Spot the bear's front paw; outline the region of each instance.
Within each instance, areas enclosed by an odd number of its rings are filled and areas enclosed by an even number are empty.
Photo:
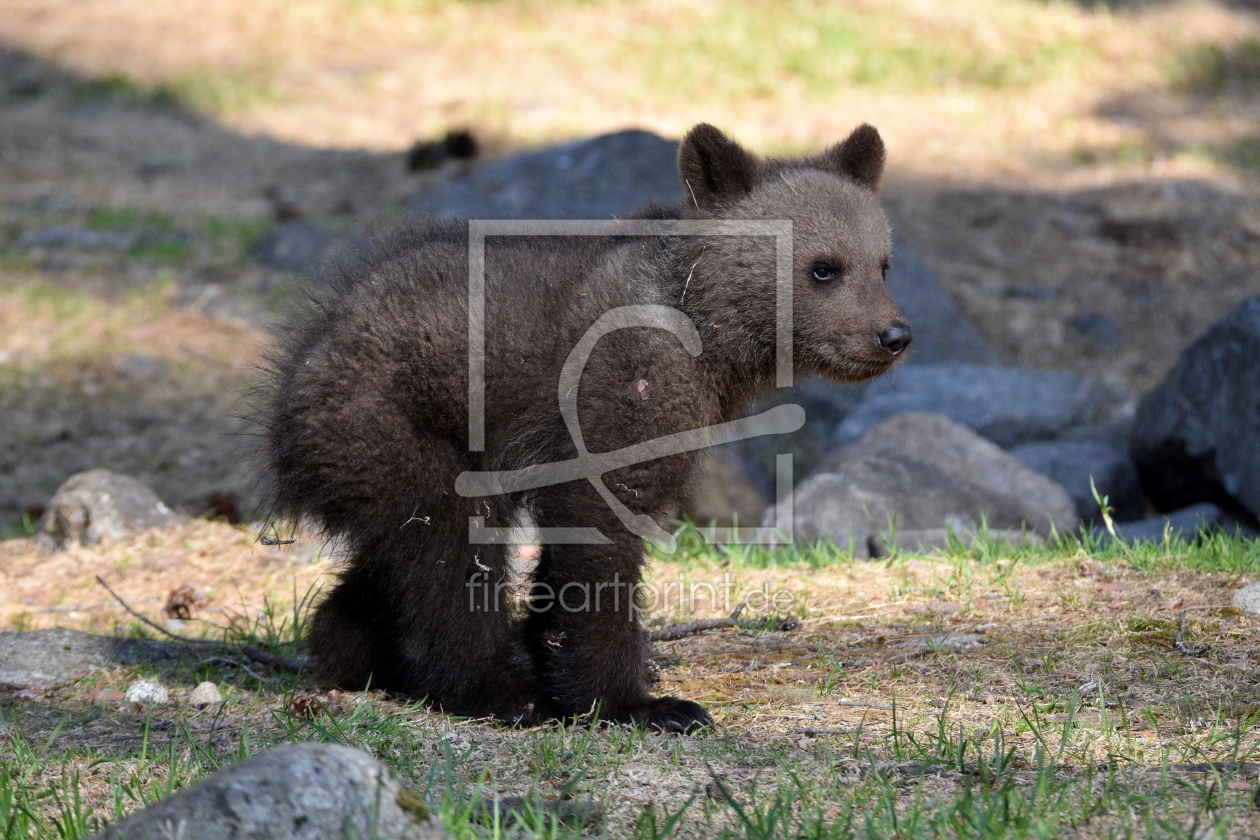
[[[702,728],[712,726],[713,720],[706,710],[700,705],[688,700],[666,696],[653,699],[643,708],[633,715],[633,719],[642,726],[668,733],[691,734]]]

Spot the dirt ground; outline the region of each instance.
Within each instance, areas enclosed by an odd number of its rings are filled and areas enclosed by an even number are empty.
[[[65,757],[32,776],[29,785],[63,782],[74,770],[84,806],[109,808],[118,774],[145,782],[177,771],[156,759],[185,738],[231,754],[242,738],[256,746],[285,738],[289,727],[360,742],[413,773],[452,750],[462,756],[461,778],[486,780],[503,795],[527,793],[539,777],[561,789],[579,765],[590,775],[575,783],[605,801],[610,834],[631,833],[645,806],[676,808],[697,794],[714,799],[714,777],[757,802],[794,775],[838,772],[852,784],[871,772],[864,751],[872,750],[886,773],[919,775],[921,764],[897,762],[896,738],[928,738],[946,714],[950,733],[1009,752],[1001,770],[1028,785],[1042,772],[1030,763],[1041,738],[1060,739],[1058,772],[1071,774],[1105,766],[1125,767],[1134,791],[1155,790],[1156,780],[1184,778],[1187,796],[1212,768],[1243,759],[1220,803],[1252,795],[1254,783],[1256,620],[1228,606],[1229,595],[1248,576],[1177,568],[1139,570],[1124,560],[1098,560],[1083,553],[1054,562],[925,558],[762,569],[688,561],[655,564],[653,625],[725,615],[734,602],[749,604],[745,617],[791,616],[798,624],[786,631],[730,628],[654,645],[660,690],[702,701],[719,725],[711,737],[678,740],[652,736],[626,745],[617,734],[525,732],[428,712],[377,692],[316,695],[298,680],[244,659],[230,644],[224,651],[190,650],[189,662],[98,671],[60,685],[0,689],[0,703],[19,736]],[[8,628],[63,626],[108,633],[137,624],[94,580],[98,574],[138,610],[161,622],[169,588],[189,587],[200,596],[177,631],[197,636],[283,627],[296,605],[327,582],[330,563],[312,542],[284,548],[260,546],[248,527],[196,521],[96,549],[77,548],[50,559],[25,538],[0,543],[0,614]],[[172,691],[172,704],[144,709],[120,698],[137,676],[161,679]],[[936,768],[913,796],[948,797],[968,784],[967,773]],[[205,678],[217,682],[229,704],[200,711],[186,702],[192,687]],[[1071,836],[1110,836],[1110,817],[1097,816]],[[683,836],[709,836],[713,825],[694,809]],[[344,722],[303,722],[318,701]],[[1254,824],[1244,807],[1229,804],[1237,828]],[[551,769],[551,754],[568,756]]]

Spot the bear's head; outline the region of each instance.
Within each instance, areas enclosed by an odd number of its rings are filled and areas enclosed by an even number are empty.
[[[679,150],[679,168],[692,218],[783,220],[792,221],[792,317],[795,367],[840,381],[861,381],[885,372],[904,356],[913,334],[886,284],[893,243],[889,224],[877,195],[884,170],[885,149],[877,129],[863,124],[841,142],[819,154],[796,160],[763,159],[749,152],[711,125],[699,124],[688,133]],[[722,311],[731,328],[740,331],[747,342],[773,348],[775,339],[776,274],[772,239],[765,237],[707,237],[703,262],[711,312]]]

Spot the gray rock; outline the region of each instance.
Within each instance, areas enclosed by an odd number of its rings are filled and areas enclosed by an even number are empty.
[[[1060,441],[1085,442],[1104,444],[1116,450],[1127,452],[1133,425],[1132,418],[1099,423],[1092,423],[1069,427],[1059,434],[1055,439]]]
[[[140,232],[129,230],[105,230],[63,225],[36,231],[27,231],[18,238],[18,245],[29,247],[59,247],[100,248],[126,250],[135,246],[139,240]]]
[[[905,412],[936,412],[966,425],[1004,448],[1051,438],[1071,426],[1108,419],[1117,399],[1111,389],[1069,372],[960,364],[907,366],[869,384],[865,401],[836,429],[835,442],[842,445],[853,441],[879,422]]]
[[[60,628],[23,632],[0,632],[0,683],[17,686],[53,685],[74,679],[98,669],[141,664],[173,663],[189,653],[187,645],[143,639],[129,639],[101,636]]]
[[[365,240],[356,235],[338,235],[306,220],[296,219],[277,224],[254,239],[248,247],[248,255],[260,264],[298,275],[314,276],[323,268],[344,260],[351,260],[366,247]]]
[[[37,526],[36,541],[47,551],[63,550],[76,541],[86,546],[96,545],[104,539],[117,540],[133,532],[163,527],[182,520],[182,516],[167,506],[147,487],[133,478],[106,470],[92,470],[71,476],[54,494]]]
[[[913,637],[898,644],[897,647],[910,653],[919,655],[936,652],[960,653],[975,649],[989,644],[989,640],[978,634],[946,631],[922,636]]]
[[[1066,491],[969,429],[939,414],[911,413],[896,416],[872,428],[856,442],[832,454],[794,491],[794,524],[797,543],[828,539],[843,547],[852,545],[856,555],[864,557],[880,550],[879,538],[900,532],[947,528],[959,534],[973,533],[984,525],[997,531],[1030,529],[1041,535],[1072,532],[1079,525],[1075,506]],[[763,518],[763,525],[771,525],[775,512],[772,507]]]
[[[1236,592],[1232,600],[1232,605],[1239,610],[1251,615],[1260,615],[1260,582],[1249,584]]]
[[[676,167],[678,143],[645,131],[629,130],[573,142],[535,152],[512,156],[479,168],[412,201],[407,207],[411,212],[477,219],[580,218],[600,219],[626,214],[650,202],[673,203],[685,198]]]
[[[1240,506],[1260,517],[1260,363],[1260,296],[1248,300],[1187,347],[1168,376],[1139,404],[1130,446],[1148,495],[1159,510],[1172,510],[1197,502],[1212,502],[1227,508]]]
[[[1091,479],[1100,497],[1105,495],[1114,511],[1113,518],[1118,521],[1137,520],[1144,514],[1144,501],[1136,467],[1125,451],[1116,449],[1103,442],[1057,440],[1031,443],[1016,447],[1009,452],[1028,466],[1063,486],[1072,498],[1082,520],[1090,524],[1099,519],[1100,511],[1091,488]]]
[[[1199,503],[1162,516],[1139,521],[1122,522],[1115,524],[1116,536],[1125,543],[1144,542],[1162,542],[1166,532],[1171,538],[1192,542],[1204,535],[1219,530],[1234,535],[1255,537],[1258,531],[1234,515],[1210,503]],[[1103,527],[1095,527],[1093,533],[1097,538],[1106,542],[1112,539],[1111,534]]]
[[[913,326],[914,336],[905,364],[912,365],[955,363],[994,365],[1000,362],[997,354],[944,290],[933,273],[916,253],[903,242],[895,241],[893,259],[888,281],[889,286],[903,313]]]
[[[150,385],[161,379],[169,369],[169,364],[163,359],[146,354],[129,354],[119,357],[116,361],[119,370],[136,384],[145,385]]]
[[[1123,335],[1116,321],[1109,316],[1099,313],[1086,313],[1077,316],[1069,322],[1069,327],[1080,336],[1095,350],[1111,352],[1118,351],[1123,347],[1124,341]]]
[[[439,822],[429,815],[421,800],[398,782],[384,765],[365,752],[338,744],[306,743],[279,746],[216,772],[196,784],[115,823],[95,836],[96,840],[162,840],[181,837],[202,840],[320,840],[345,837],[377,837],[404,840],[435,840],[449,836]]]

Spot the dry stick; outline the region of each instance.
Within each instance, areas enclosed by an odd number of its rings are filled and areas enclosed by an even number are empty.
[[[244,654],[253,661],[290,671],[296,673],[302,673],[305,669],[301,662],[270,653],[251,644],[244,644],[241,649]]]
[[[149,626],[166,635],[179,641],[192,644],[218,644],[209,640],[194,639],[177,634],[154,622],[133,608],[107,584],[101,576],[97,574],[96,579],[98,583],[108,591],[121,606],[131,614]]]
[[[1186,621],[1185,610],[1179,612],[1180,628],[1175,638],[1174,646],[1180,652],[1186,655],[1194,657],[1200,657],[1206,655],[1209,651],[1209,647],[1205,646],[1189,646],[1183,642],[1183,638],[1186,632]]]
[[[195,639],[174,633],[151,620],[133,608],[107,584],[101,576],[97,574],[96,581],[107,590],[124,609],[147,625],[164,634],[183,643],[198,645],[215,645],[221,644],[212,640]],[[253,661],[294,672],[301,672],[303,668],[301,663],[267,652],[251,644],[243,644],[241,648],[242,653]]]
[[[746,604],[741,603],[735,609],[730,616],[725,618],[700,620],[672,625],[662,628],[645,632],[645,638],[651,642],[676,640],[712,629],[736,626]]]

